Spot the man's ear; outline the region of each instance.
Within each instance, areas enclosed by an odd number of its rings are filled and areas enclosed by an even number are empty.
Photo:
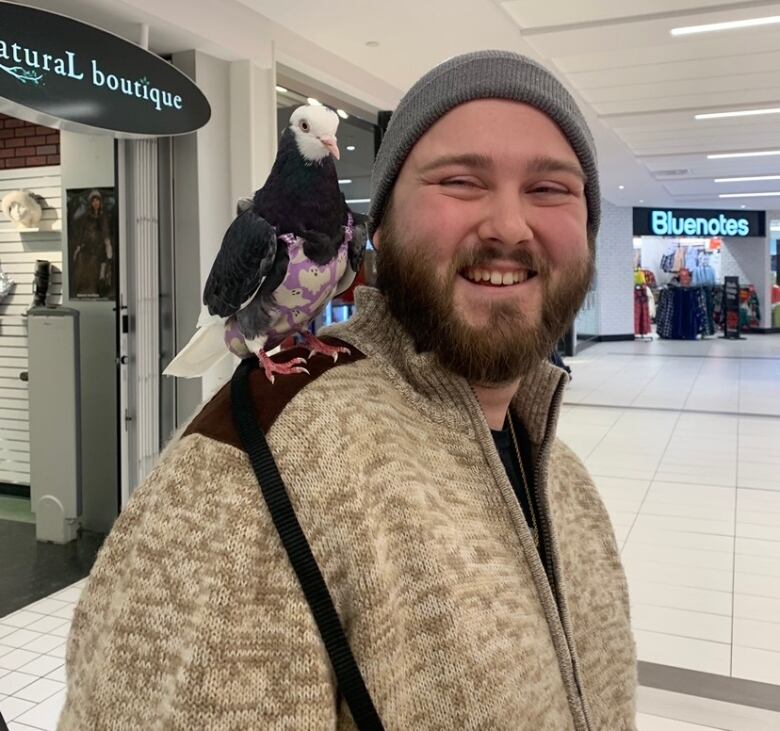
[[[375,250],[379,250],[381,243],[381,239],[382,231],[380,226],[374,233],[371,239],[371,244]]]

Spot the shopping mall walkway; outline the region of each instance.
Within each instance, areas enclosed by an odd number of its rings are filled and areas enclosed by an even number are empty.
[[[739,341],[602,343],[569,360],[575,378],[568,389],[559,434],[588,464],[610,511],[628,575],[642,682],[639,697],[639,731],[766,731],[780,728],[780,620],[780,335],[765,335]],[[52,730],[64,701],[64,651],[72,613],[84,582],[79,582],[0,620],[0,706],[12,731]]]

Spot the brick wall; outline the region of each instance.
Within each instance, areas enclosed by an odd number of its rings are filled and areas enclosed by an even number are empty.
[[[25,168],[60,164],[60,135],[58,130],[26,122],[0,113],[0,169]]]

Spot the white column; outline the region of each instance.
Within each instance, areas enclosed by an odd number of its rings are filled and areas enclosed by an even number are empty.
[[[622,335],[633,335],[633,229],[632,208],[616,206],[602,198],[602,214],[601,225],[596,248],[596,277],[599,314],[599,336]]]

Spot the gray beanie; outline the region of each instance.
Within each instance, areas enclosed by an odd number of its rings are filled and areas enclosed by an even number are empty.
[[[381,222],[393,187],[404,162],[416,142],[435,122],[453,108],[467,101],[489,98],[507,99],[529,104],[549,116],[561,129],[577,156],[587,179],[585,191],[588,211],[588,233],[595,240],[600,220],[600,193],[594,142],[585,120],[571,95],[549,71],[531,59],[508,51],[486,50],[453,57],[429,71],[406,93],[393,113],[376,158],[372,171],[369,233],[373,234]]]

